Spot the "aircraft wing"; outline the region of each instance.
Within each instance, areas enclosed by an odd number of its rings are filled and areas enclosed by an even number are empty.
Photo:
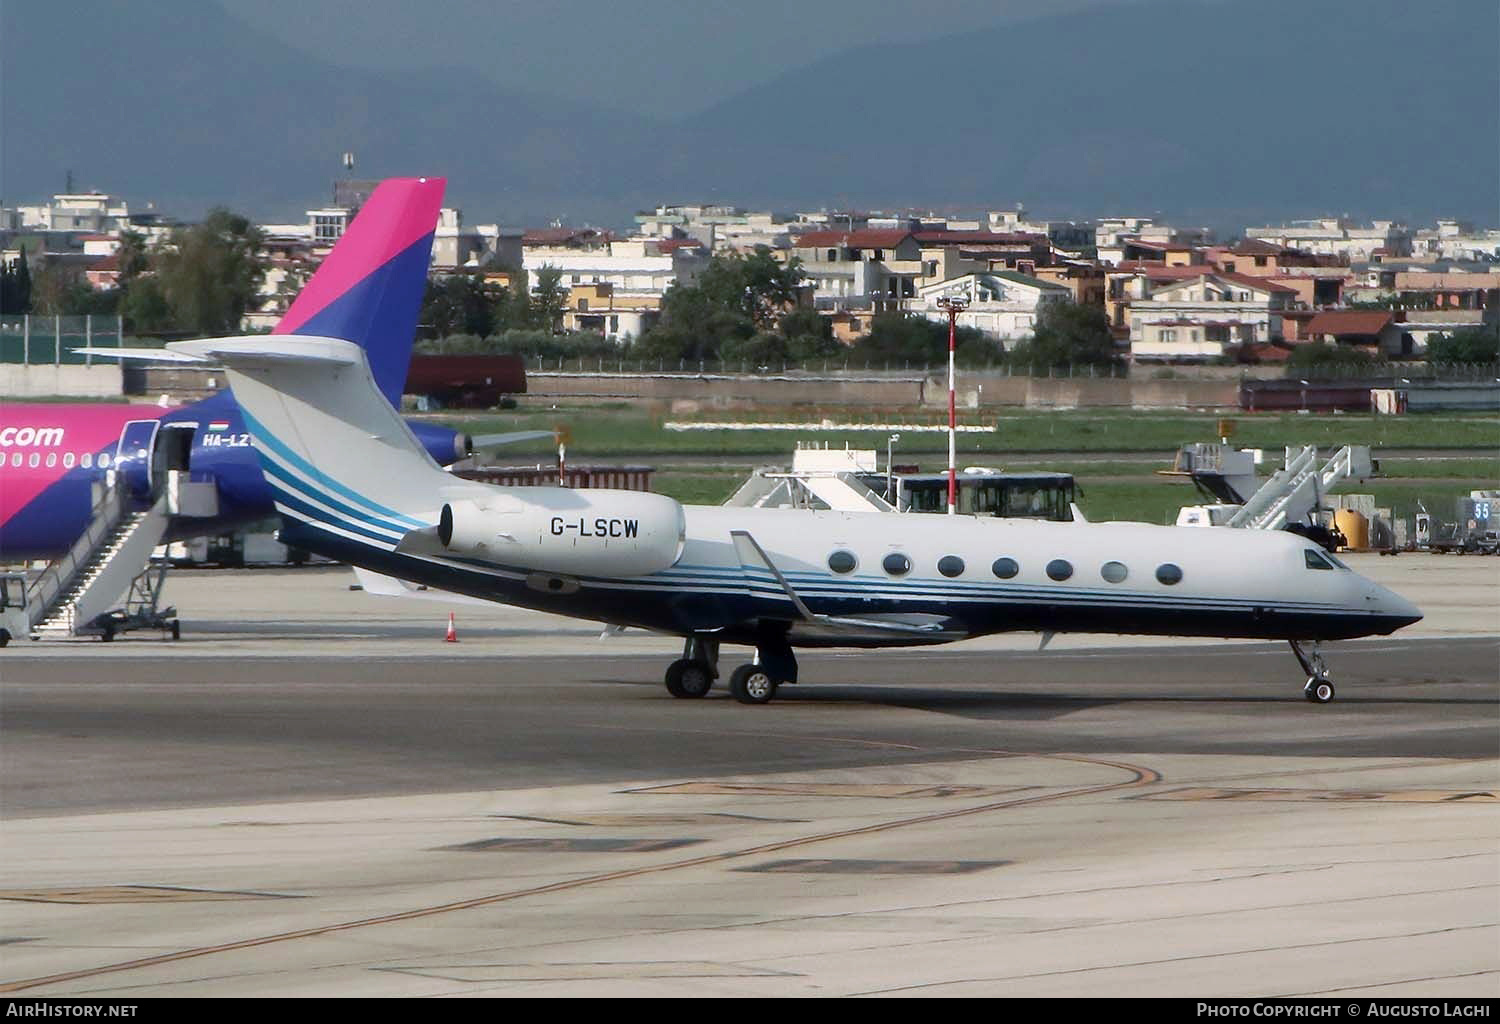
[[[842,645],[879,645],[883,643],[909,644],[922,642],[943,643],[967,637],[970,633],[958,622],[948,617],[921,613],[883,614],[857,617],[824,615],[811,611],[789,582],[749,532],[736,530],[730,533],[742,566],[748,569],[769,571],[797,611],[797,618],[792,623],[792,633],[799,642],[822,640]]]

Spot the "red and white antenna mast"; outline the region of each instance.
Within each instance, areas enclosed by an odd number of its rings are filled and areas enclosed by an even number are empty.
[[[961,295],[951,295],[938,298],[938,305],[947,312],[949,325],[948,369],[949,447],[948,478],[948,495],[947,514],[956,515],[957,499],[956,470],[956,378],[955,374],[956,324],[957,315],[967,308],[968,299]]]

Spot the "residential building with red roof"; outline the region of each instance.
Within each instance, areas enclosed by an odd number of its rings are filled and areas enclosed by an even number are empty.
[[[1232,355],[1248,344],[1280,341],[1283,337],[1283,316],[1296,294],[1293,289],[1244,274],[1200,272],[1195,276],[1154,288],[1146,298],[1132,301],[1126,312],[1132,361],[1201,362]]]
[[[1354,346],[1391,356],[1410,354],[1412,346],[1410,338],[1404,334],[1395,312],[1382,310],[1327,310],[1317,312],[1303,328],[1308,341]]]

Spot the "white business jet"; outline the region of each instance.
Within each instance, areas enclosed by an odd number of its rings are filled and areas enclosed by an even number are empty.
[[[1006,631],[1073,632],[1288,640],[1307,676],[1304,695],[1321,704],[1335,695],[1317,642],[1393,632],[1422,618],[1413,604],[1357,574],[1307,540],[1286,532],[1166,527],[1131,523],[1084,524],[1014,519],[682,505],[663,495],[626,491],[497,486],[455,478],[439,467],[378,390],[359,346],[329,338],[262,336],[174,343],[174,350],[223,365],[275,496],[285,542],[397,578],[493,601],[681,636],[685,654],[666,671],[666,689],[677,698],[702,698],[715,684],[721,643],[752,646],[756,657],[730,674],[729,691],[741,703],[767,703],[781,685],[797,682],[796,647],[871,647],[937,644]]]

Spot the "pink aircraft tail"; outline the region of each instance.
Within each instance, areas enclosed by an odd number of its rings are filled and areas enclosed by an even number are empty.
[[[387,179],[378,186],[330,253],[278,324],[273,333],[333,337],[351,341],[365,349],[377,384],[388,399],[397,407],[407,372],[431,257],[431,248],[446,181],[442,178]]]

